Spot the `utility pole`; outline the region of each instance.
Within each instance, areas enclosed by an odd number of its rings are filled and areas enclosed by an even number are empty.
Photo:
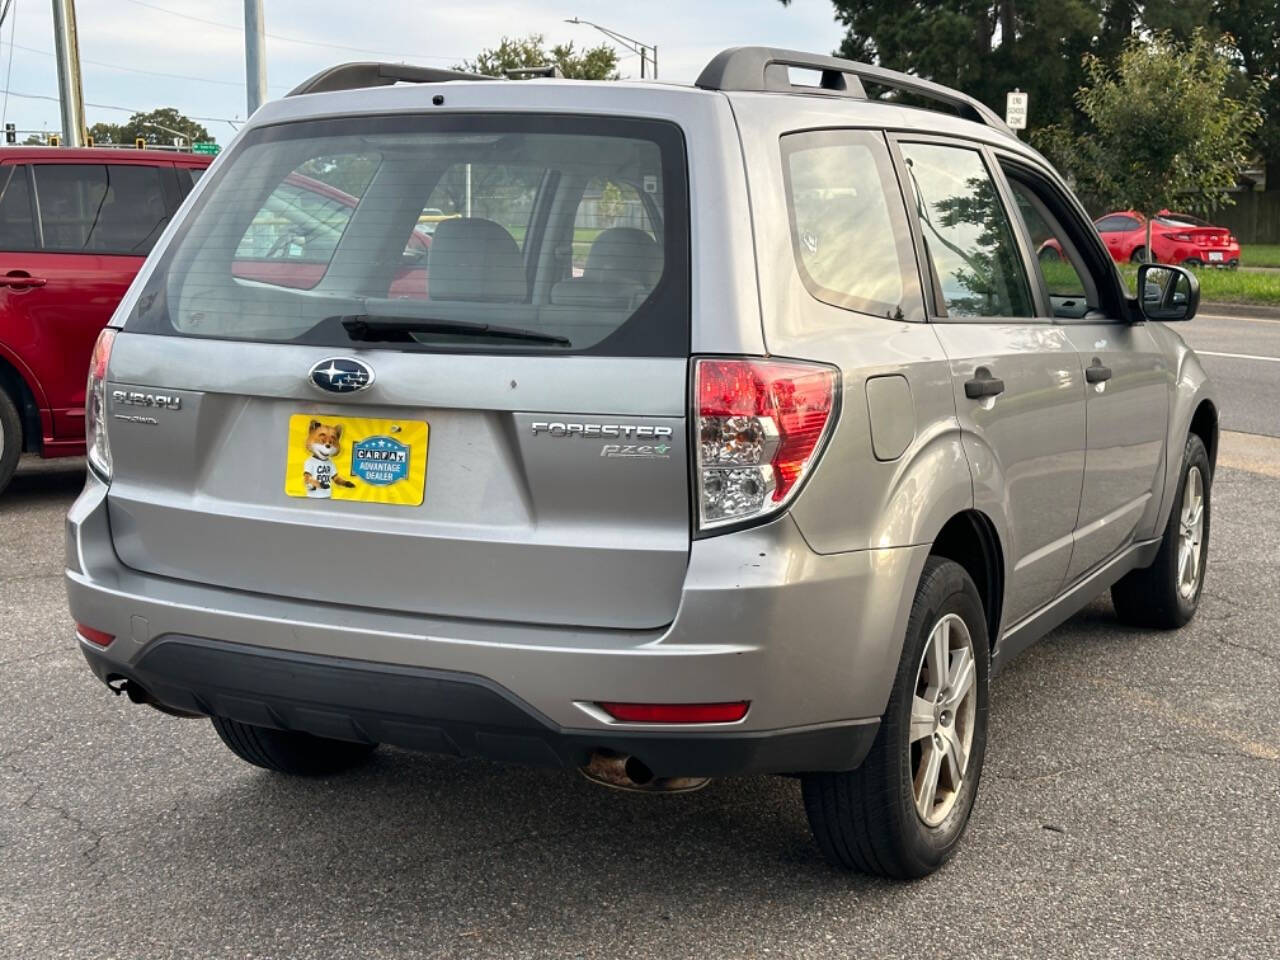
[[[245,47],[247,106],[247,116],[251,116],[260,107],[267,95],[265,33],[262,0],[245,0]]]
[[[63,142],[66,146],[77,147],[84,145],[86,135],[79,53],[74,0],[52,0],[56,58],[59,83]]]
[[[658,69],[657,46],[637,40],[595,23],[575,17],[563,21],[570,24],[590,26],[630,51],[640,56],[640,79],[646,79],[646,67],[648,63],[652,63],[652,75],[655,80],[658,76]]]

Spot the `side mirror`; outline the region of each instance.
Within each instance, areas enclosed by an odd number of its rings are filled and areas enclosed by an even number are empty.
[[[1172,265],[1144,263],[1139,266],[1137,274],[1138,303],[1144,318],[1165,322],[1190,320],[1197,313],[1200,297],[1199,280],[1187,269]]]

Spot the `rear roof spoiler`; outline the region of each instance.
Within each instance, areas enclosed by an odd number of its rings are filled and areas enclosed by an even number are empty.
[[[347,63],[328,68],[316,74],[294,88],[286,96],[290,97],[306,94],[365,88],[391,85],[397,82],[430,83],[458,80],[493,80],[497,78],[475,73],[443,68],[426,67],[394,63],[368,61]]]
[[[976,98],[937,83],[874,65],[833,57],[765,47],[738,47],[724,50],[710,61],[694,83],[697,87],[710,90],[807,93],[820,92],[868,100],[864,82],[942,104],[965,117],[1012,136],[1016,136],[997,114]],[[819,72],[819,87],[793,84],[788,70],[792,67]]]

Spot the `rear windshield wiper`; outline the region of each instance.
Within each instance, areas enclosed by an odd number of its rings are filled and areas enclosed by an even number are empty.
[[[408,318],[370,314],[356,314],[327,319],[337,319],[353,341],[372,342],[413,342],[413,334],[437,333],[568,346],[572,344],[568,338],[532,330],[474,322],[425,318]]]

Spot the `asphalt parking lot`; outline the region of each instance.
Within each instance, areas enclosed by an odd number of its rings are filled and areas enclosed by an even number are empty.
[[[838,873],[824,864],[809,837],[796,782],[775,777],[721,782],[690,796],[637,796],[607,792],[568,772],[534,770],[382,750],[366,769],[330,780],[292,781],[247,767],[224,749],[207,723],[172,719],[112,696],[88,673],[75,647],[62,587],[62,516],[80,487],[82,463],[25,463],[0,509],[0,958],[91,957],[893,957],[1280,957],[1280,552],[1280,439],[1227,435],[1217,476],[1208,577],[1198,618],[1180,633],[1162,634],[1123,630],[1103,597],[1013,664],[993,686],[991,744],[970,831],[955,862],[927,881],[903,886]]]

